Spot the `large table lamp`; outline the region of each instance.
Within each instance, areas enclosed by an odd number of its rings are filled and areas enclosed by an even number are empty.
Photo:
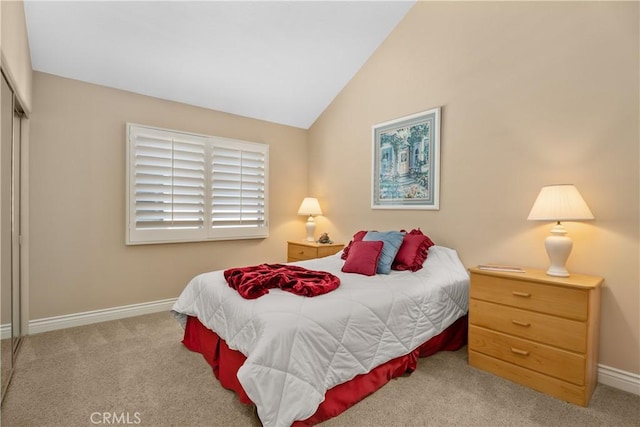
[[[559,277],[570,277],[565,265],[573,246],[572,240],[566,236],[567,232],[560,221],[574,221],[593,220],[594,216],[584,200],[574,185],[566,184],[564,185],[550,185],[542,188],[528,216],[528,220],[551,221],[557,221],[551,230],[551,235],[545,239],[545,247],[551,264],[546,273],[547,275]]]
[[[311,242],[315,241],[314,236],[316,225],[313,216],[316,215],[322,215],[322,211],[319,204],[317,198],[305,197],[300,206],[298,211],[298,215],[304,215],[309,216],[306,223],[306,227],[307,235],[306,240]]]

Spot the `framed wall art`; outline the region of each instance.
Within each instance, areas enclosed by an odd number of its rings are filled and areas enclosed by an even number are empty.
[[[440,106],[433,109],[382,123],[373,126],[373,168],[372,209],[418,209],[439,210],[440,140]]]

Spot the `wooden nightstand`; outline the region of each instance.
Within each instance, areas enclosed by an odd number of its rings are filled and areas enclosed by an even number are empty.
[[[543,270],[526,269],[525,273],[496,272],[470,268],[471,283],[470,292],[468,350],[469,364],[539,391],[582,406],[587,406],[597,382],[597,367],[599,340],[601,277],[573,274],[567,278],[548,277]]]
[[[299,241],[288,241],[287,262],[290,262],[306,260],[324,257],[335,254],[344,248],[344,244],[337,243],[325,244],[320,244],[315,242]]]

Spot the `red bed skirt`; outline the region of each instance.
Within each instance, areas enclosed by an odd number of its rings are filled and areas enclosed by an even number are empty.
[[[411,353],[394,359],[375,368],[367,374],[362,374],[345,383],[337,385],[327,391],[324,400],[313,415],[306,420],[294,422],[294,426],[314,425],[336,416],[377,390],[392,379],[415,370],[419,357],[426,357],[443,350],[455,351],[467,343],[467,315],[459,319],[441,333],[429,340]],[[246,358],[243,354],[228,347],[225,341],[214,332],[207,328],[194,317],[188,317],[185,329],[183,344],[190,350],[201,353],[207,362],[211,365],[214,374],[222,386],[235,392],[242,403],[248,404],[252,403],[239,382],[236,375]]]

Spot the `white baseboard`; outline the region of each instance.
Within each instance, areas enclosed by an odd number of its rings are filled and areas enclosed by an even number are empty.
[[[137,316],[147,314],[171,310],[171,309],[177,298],[171,298],[169,299],[161,300],[144,303],[90,311],[59,316],[37,319],[29,321],[28,334],[34,334],[73,327]]]
[[[45,318],[29,321],[29,334],[34,334],[73,327],[153,313],[170,310],[177,298],[162,300],[111,308]],[[601,364],[598,367],[598,382],[633,394],[640,395],[640,375],[624,371]],[[10,325],[1,325],[0,331],[3,339],[10,337]]]
[[[598,364],[598,382],[612,387],[638,395],[640,395],[640,375],[624,371],[604,365]]]

